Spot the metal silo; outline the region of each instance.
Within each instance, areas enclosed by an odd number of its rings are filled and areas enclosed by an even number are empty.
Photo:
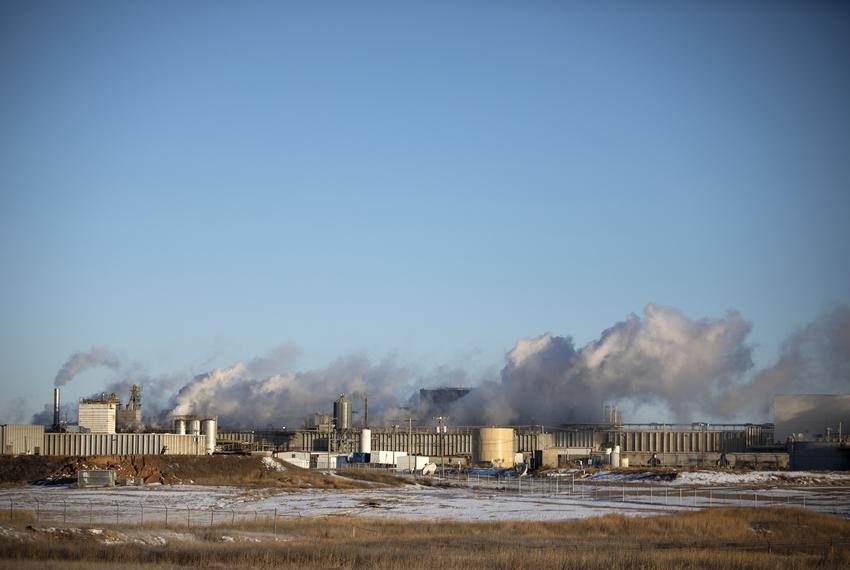
[[[473,439],[473,462],[478,463],[488,463],[502,468],[514,466],[514,430],[510,428],[492,428],[478,428]]]
[[[174,432],[179,435],[186,435],[186,421],[183,419],[174,419]]]
[[[345,396],[345,394],[341,394],[339,398],[334,403],[333,412],[335,429],[340,431],[352,429],[352,404],[350,399]]]
[[[205,450],[207,454],[213,454],[216,446],[217,426],[217,417],[212,417],[210,418],[204,418],[201,422],[201,428],[202,432],[205,437]]]
[[[610,463],[612,467],[617,468],[621,467],[621,449],[619,445],[616,445],[612,451],[610,457]]]
[[[368,428],[363,428],[361,432],[360,448],[360,452],[366,454],[371,453],[371,430]]]
[[[189,430],[191,435],[200,435],[200,419],[196,418],[189,419]]]

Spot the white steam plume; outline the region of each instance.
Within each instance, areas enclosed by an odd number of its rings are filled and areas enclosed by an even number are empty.
[[[520,339],[509,353],[499,382],[489,382],[455,404],[453,414],[465,423],[481,424],[597,422],[605,401],[667,408],[679,420],[691,419],[695,413],[710,414],[715,402],[751,368],[751,347],[744,342],[751,327],[736,311],[730,311],[721,319],[691,321],[676,309],[650,304],[645,309],[643,319],[633,314],[602,333],[601,338],[579,349],[575,348],[571,338],[546,334],[532,339]]]
[[[726,398],[719,401],[716,410],[719,415],[733,415],[743,411],[760,416],[767,416],[774,395],[798,393],[803,394],[846,393],[850,390],[850,306],[838,305],[801,329],[796,331],[783,341],[776,364],[755,374],[750,382],[732,388]]]
[[[302,372],[282,372],[266,377],[257,376],[256,371],[268,371],[271,364],[265,359],[255,359],[247,363],[239,362],[229,367],[215,370],[198,376],[181,388],[173,400],[172,414],[218,414],[220,424],[230,426],[254,426],[284,424],[290,427],[300,427],[302,421],[313,411],[329,412],[333,401],[340,393],[355,394],[369,394],[370,418],[380,422],[380,415],[393,414],[400,396],[411,389],[411,376],[407,368],[399,367],[390,357],[374,365],[365,356],[355,355],[338,359],[325,369]]]
[[[57,387],[63,386],[72,380],[76,375],[85,370],[96,367],[105,367],[116,371],[121,365],[121,360],[117,355],[107,349],[100,347],[95,347],[85,352],[77,352],[72,354],[57,373],[53,384]]]
[[[431,416],[408,397],[423,386],[479,384],[477,388],[454,404],[448,413],[452,424],[552,424],[599,421],[603,402],[614,402],[626,410],[652,410],[652,419],[681,421],[708,420],[763,421],[769,419],[769,407],[775,393],[847,392],[850,387],[850,306],[840,305],[790,336],[783,344],[776,365],[753,373],[748,335],[752,327],[735,310],[718,319],[691,320],[671,307],[647,305],[642,316],[631,315],[602,333],[599,339],[577,348],[570,338],[548,334],[519,340],[508,354],[499,379],[475,382],[469,373],[460,368],[443,366],[426,373],[400,365],[391,357],[374,363],[361,354],[339,358],[324,370],[291,371],[300,351],[292,345],[282,345],[265,357],[252,359],[202,374],[186,382],[185,372],[153,377],[136,365],[125,368],[109,385],[109,390],[125,395],[133,382],[143,386],[143,409],[146,418],[156,417],[167,427],[167,414],[217,414],[223,427],[278,426],[297,427],[313,411],[330,412],[332,402],[339,393],[369,395],[370,423],[378,425],[405,420],[409,414],[427,424]],[[101,348],[73,355],[56,378],[66,382],[81,370],[93,366],[118,367],[118,358]],[[45,422],[49,421],[50,408],[44,407]]]

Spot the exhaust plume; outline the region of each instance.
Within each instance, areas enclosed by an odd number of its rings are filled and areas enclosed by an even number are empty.
[[[520,339],[507,355],[500,382],[488,382],[455,404],[453,413],[467,424],[484,424],[598,422],[604,401],[616,401],[620,407],[659,406],[680,421],[690,420],[695,413],[711,414],[713,403],[752,367],[751,347],[744,341],[752,326],[735,311],[730,311],[723,318],[691,321],[676,309],[650,304],[645,307],[643,318],[633,314],[602,333],[601,338],[576,349],[571,338],[545,334],[531,339]]]
[[[86,352],[77,352],[71,355],[61,368],[56,375],[54,382],[54,387],[62,387],[73,379],[76,375],[85,370],[96,367],[105,367],[114,370],[120,369],[121,363],[120,358],[109,350],[99,347],[95,347]]]
[[[604,331],[599,338],[578,348],[570,337],[549,334],[519,339],[507,354],[499,378],[478,380],[461,368],[442,366],[428,372],[400,365],[391,356],[375,363],[362,354],[339,358],[322,370],[292,371],[300,350],[292,344],[282,345],[264,357],[254,358],[198,375],[187,382],[187,372],[152,377],[136,364],[121,369],[121,375],[109,381],[107,391],[126,395],[133,382],[145,387],[145,420],[169,426],[168,414],[218,414],[220,425],[228,427],[276,426],[300,427],[305,418],[314,411],[329,412],[337,394],[369,395],[370,423],[377,425],[400,422],[411,416],[421,424],[431,423],[428,410],[420,409],[416,396],[420,387],[444,385],[478,386],[472,392],[452,404],[447,413],[453,425],[548,424],[600,421],[603,403],[615,402],[628,420],[679,421],[709,420],[766,421],[774,394],[846,392],[850,383],[850,306],[840,305],[788,337],[781,347],[776,365],[753,372],[751,345],[746,341],[752,326],[736,311],[729,311],[722,318],[691,320],[674,308],[649,304],[640,317],[633,314]],[[104,348],[73,354],[57,376],[57,386],[68,382],[78,372],[97,365],[118,369],[119,359]],[[53,408],[49,404],[35,419],[49,424]],[[77,410],[63,407],[63,413],[73,417]]]
[[[380,409],[386,414],[396,410],[395,403],[405,390],[410,391],[411,376],[408,370],[395,364],[391,358],[387,358],[374,365],[365,356],[356,355],[338,359],[325,369],[302,372],[280,372],[264,378],[257,375],[254,371],[268,371],[270,364],[264,359],[256,359],[199,375],[180,389],[174,398],[171,415],[200,414],[218,414],[220,425],[237,426],[249,426],[282,424],[298,428],[309,413],[316,411],[329,411],[333,400],[340,393],[368,393],[373,410]]]

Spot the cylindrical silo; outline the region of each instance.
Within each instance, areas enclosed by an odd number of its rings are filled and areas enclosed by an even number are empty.
[[[489,463],[499,467],[512,467],[514,463],[514,430],[510,428],[479,428],[473,436],[473,462],[478,463]]]
[[[191,435],[200,435],[201,430],[200,427],[200,419],[189,419],[189,430]]]
[[[202,432],[205,437],[205,450],[207,454],[213,454],[216,446],[217,428],[217,420],[214,416],[213,418],[204,418],[201,422],[201,426]]]
[[[343,394],[341,394],[339,399],[334,402],[333,412],[335,429],[340,431],[352,429],[352,404],[350,399]]]
[[[604,452],[603,463],[609,465],[611,464],[611,460],[612,448],[604,448]]]
[[[360,447],[360,453],[371,453],[371,430],[367,428],[363,428],[361,432]]]
[[[183,419],[174,419],[174,430],[176,434],[181,435],[186,435],[186,421]]]
[[[611,466],[618,469],[621,465],[620,450],[620,446],[616,445],[613,450],[610,457]]]

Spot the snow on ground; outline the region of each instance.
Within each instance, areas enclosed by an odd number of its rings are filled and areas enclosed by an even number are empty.
[[[787,484],[797,486],[827,484],[843,484],[850,485],[850,472],[773,471],[730,472],[722,471],[700,471],[672,473],[644,472],[635,473],[631,472],[619,472],[601,471],[583,479],[587,481],[600,482],[649,483],[657,481],[664,484],[677,485],[713,486],[724,485],[764,485]]]
[[[695,471],[697,472],[681,472],[671,484],[688,485],[760,485],[780,483],[790,483],[796,485],[804,485],[842,482],[850,485],[850,473],[817,472],[799,471],[757,471],[737,473],[729,472]]]
[[[267,469],[274,471],[285,471],[286,468],[281,462],[274,458],[264,456],[262,458],[262,462]]]
[[[129,524],[164,519],[167,513],[171,522],[196,525],[257,518],[316,516],[359,516],[415,520],[570,520],[612,514],[644,516],[685,511],[721,505],[763,507],[767,505],[796,506],[850,517],[850,486],[838,486],[768,489],[726,487],[694,489],[656,483],[636,486],[598,486],[576,482],[575,489],[562,492],[503,493],[494,488],[482,489],[473,485],[444,488],[423,486],[346,491],[300,490],[283,492],[273,489],[179,485],[77,489],[70,487],[29,487],[0,489],[0,509],[11,502],[15,509],[39,510],[40,523],[114,523]]]

